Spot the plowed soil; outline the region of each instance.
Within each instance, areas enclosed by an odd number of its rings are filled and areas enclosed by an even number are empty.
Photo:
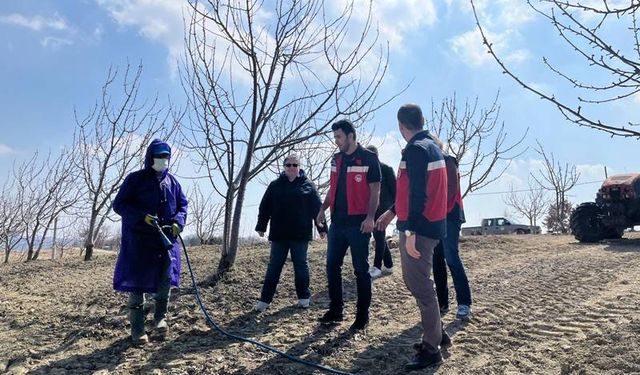
[[[640,235],[631,234],[622,239],[587,245],[579,244],[572,237],[543,235],[470,237],[462,240],[461,251],[470,279],[474,301],[471,321],[455,321],[455,298],[452,294],[452,312],[444,316],[444,324],[454,343],[444,354],[445,364],[415,373],[466,374],[640,374]],[[169,315],[170,333],[166,342],[153,342],[140,349],[129,344],[126,296],[112,291],[111,283],[115,254],[100,253],[95,260],[86,263],[76,256],[53,261],[15,262],[0,266],[0,374],[322,374],[317,370],[297,364],[247,344],[229,339],[207,326],[195,299],[185,264],[181,289],[173,292]],[[348,372],[363,374],[400,374],[412,354],[411,346],[421,335],[417,305],[403,284],[400,267],[396,267],[393,274],[375,280],[370,325],[364,333],[348,334],[355,308],[355,286],[349,255],[345,260],[346,321],[334,327],[322,327],[315,321],[328,306],[324,266],[326,242],[314,242],[310,252],[312,306],[305,310],[296,308],[291,263],[286,265],[275,301],[264,314],[251,312],[261,287],[269,253],[267,244],[240,249],[235,269],[217,284],[201,288],[204,303],[215,321],[229,331],[272,345],[290,354]],[[189,248],[199,282],[204,282],[217,266],[218,255],[216,247]],[[399,266],[399,254],[393,249],[394,261]]]

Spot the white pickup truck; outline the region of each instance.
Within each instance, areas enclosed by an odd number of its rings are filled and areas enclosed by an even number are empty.
[[[462,235],[484,235],[507,234],[540,234],[541,230],[539,226],[531,226],[513,223],[508,219],[501,217],[491,218],[482,219],[482,225],[474,227],[465,227],[461,228]]]

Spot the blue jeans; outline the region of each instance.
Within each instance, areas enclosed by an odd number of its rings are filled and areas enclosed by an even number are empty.
[[[463,263],[459,255],[459,237],[461,222],[456,220],[447,220],[447,237],[438,244],[434,251],[433,260],[433,271],[437,294],[440,307],[449,307],[449,297],[447,275],[447,264],[451,274],[456,294],[456,298],[458,305],[472,305],[471,294],[468,280]]]
[[[171,278],[170,273],[171,263],[171,259],[167,257],[163,266],[157,290],[154,296],[155,305],[154,320],[156,323],[166,318],[168,307],[168,303],[170,292],[170,284]],[[136,338],[140,337],[145,334],[144,293],[129,293],[128,302],[129,314],[129,318],[131,326],[131,335]]]
[[[356,279],[357,289],[357,314],[360,316],[368,316],[368,312],[371,302],[372,293],[371,290],[371,280],[369,272],[368,253],[369,247],[370,233],[361,233],[360,227],[337,224],[332,223],[329,228],[328,237],[327,262],[326,267],[328,282],[328,286],[330,301],[330,310],[337,312],[342,312],[344,303],[343,298],[342,267],[347,248],[351,249],[352,262]]]
[[[291,258],[294,269],[294,276],[296,292],[298,299],[309,299],[311,295],[309,288],[309,270],[307,258],[308,241],[272,241],[270,257],[261,294],[260,301],[267,303],[271,303],[275,294],[280,277],[282,269],[286,261],[289,250],[291,250]]]

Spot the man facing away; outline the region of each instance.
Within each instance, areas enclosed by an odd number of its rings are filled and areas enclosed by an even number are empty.
[[[330,187],[324,202],[319,211],[316,222],[325,224],[325,210],[331,207],[331,224],[329,228],[326,268],[330,301],[329,309],[318,321],[327,324],[343,321],[343,290],[341,270],[347,248],[351,248],[351,255],[357,287],[357,303],[356,318],[349,330],[355,331],[364,329],[369,321],[369,309],[372,295],[368,259],[369,242],[374,226],[374,218],[378,203],[381,179],[379,162],[375,154],[365,149],[356,142],[356,133],[353,124],[347,120],[340,120],[332,125],[335,140],[340,152],[334,155],[331,164]]]
[[[400,131],[407,144],[403,151],[397,178],[397,191],[395,205],[378,219],[377,228],[383,231],[397,213],[397,225],[400,235],[400,243],[401,265],[405,284],[416,300],[420,311],[423,334],[421,342],[414,345],[416,352],[412,360],[404,367],[408,370],[419,369],[438,364],[442,362],[440,346],[450,345],[450,339],[443,330],[433,281],[431,275],[433,252],[436,245],[446,236],[447,191],[447,177],[444,158],[440,150],[430,137],[428,131],[423,130],[424,120],[420,106],[413,104],[406,104],[398,110],[397,117]]]
[[[375,249],[374,263],[369,272],[373,280],[379,277],[384,273],[389,275],[393,270],[393,261],[389,247],[386,240],[386,231],[374,229],[373,235],[374,239]],[[380,161],[381,177],[381,183],[379,205],[375,217],[375,221],[394,204],[396,192],[396,177],[392,167]],[[367,149],[379,156],[378,149],[372,145],[368,145]]]

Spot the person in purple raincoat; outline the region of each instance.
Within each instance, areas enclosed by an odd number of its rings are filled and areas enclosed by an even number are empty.
[[[168,144],[156,138],[148,147],[145,156],[144,168],[128,175],[121,186],[113,202],[113,210],[122,217],[122,243],[114,271],[113,288],[117,291],[129,293],[128,304],[131,327],[131,339],[135,345],[146,344],[150,340],[145,331],[144,300],[144,293],[155,293],[154,334],[162,341],[166,336],[168,328],[166,317],[169,295],[171,286],[178,287],[181,267],[180,254],[177,238],[185,226],[188,202],[178,181],[168,171],[171,149]],[[152,221],[157,221],[174,245],[168,251]]]

